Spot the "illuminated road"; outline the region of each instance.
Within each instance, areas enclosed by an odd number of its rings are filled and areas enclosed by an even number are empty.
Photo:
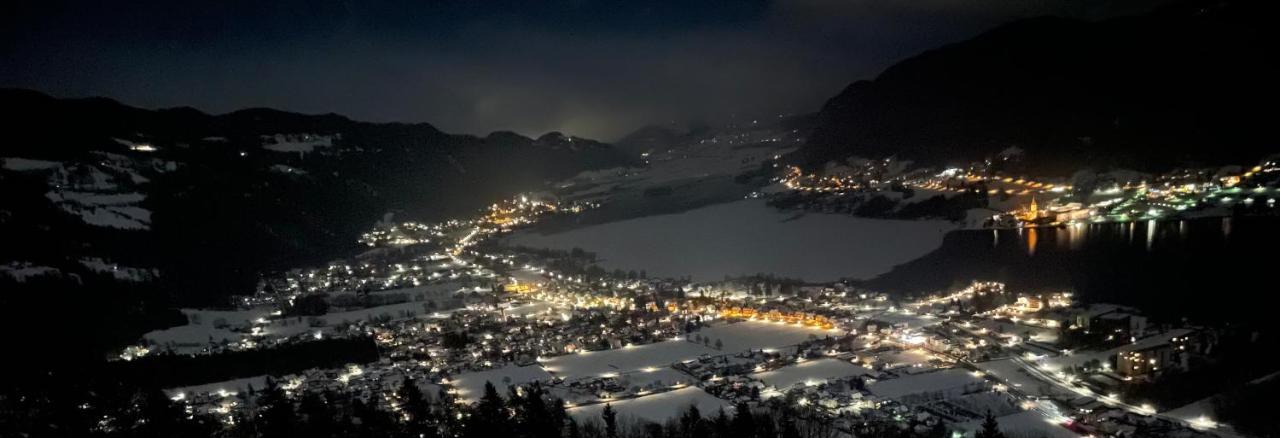
[[[472,229],[469,233],[458,241],[452,253],[453,257],[461,253],[463,249],[467,247],[472,239],[479,233],[480,229],[477,227]]]
[[[974,371],[981,372],[983,378],[994,380],[1005,386],[1007,392],[1020,402],[1022,409],[1033,410],[1040,414],[1048,423],[1062,427],[1072,433],[1077,433],[1065,426],[1070,418],[1062,414],[1053,403],[1043,403],[1019,389],[1012,383],[984,369],[977,364],[951,354],[933,349],[924,345],[923,348],[935,354],[948,357],[956,361],[957,365]]]
[[[1078,386],[1058,377],[1055,373],[1042,369],[1035,364],[1021,357],[1012,357],[1011,360],[1022,368],[1032,377],[1043,382],[1047,382],[1078,395],[1097,399],[1110,406],[1118,407],[1139,415],[1156,417],[1189,427],[1195,430],[1225,437],[1238,438],[1239,436],[1227,430],[1223,430],[1222,426],[1208,420],[1200,421],[1190,421],[1157,413],[1153,408],[1128,404],[1114,397],[1098,394],[1086,387]],[[1053,403],[1044,403],[1020,390],[1014,384],[987,370],[983,369],[980,365],[956,356],[924,346],[924,348],[938,355],[949,357],[965,368],[983,372],[984,376],[1002,383],[1010,394],[1024,403],[1024,408],[1030,408],[1040,413],[1048,422],[1065,427],[1070,418],[1062,414]]]
[[[1095,398],[1110,406],[1120,407],[1132,413],[1159,418],[1183,425],[1199,431],[1227,437],[1237,437],[1238,435],[1222,430],[1215,430],[1219,426],[1211,421],[1205,422],[1190,421],[1157,413],[1149,406],[1138,406],[1126,403],[1114,397],[1098,394],[1086,387],[1075,385],[1068,381],[1061,379],[1053,373],[1044,370],[1034,364],[1020,357],[1013,357],[1013,361],[1018,364],[1031,376],[1082,396]]]

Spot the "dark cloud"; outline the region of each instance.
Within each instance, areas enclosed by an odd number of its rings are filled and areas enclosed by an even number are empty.
[[[148,2],[126,6],[117,2],[20,2],[7,5],[0,46],[7,61],[0,69],[0,85],[34,88],[61,96],[103,95],[144,107],[193,106],[213,113],[260,105],[304,112],[336,112],[372,121],[428,121],[447,131],[481,134],[503,128],[534,135],[553,130],[612,140],[641,125],[654,122],[719,119],[811,111],[852,80],[872,77],[895,60],[966,37],[1013,18],[1050,14],[1096,18],[1146,9],[1153,3],[1068,0],[912,0],[823,0],[667,2],[653,1],[495,1],[313,2],[312,1]]]

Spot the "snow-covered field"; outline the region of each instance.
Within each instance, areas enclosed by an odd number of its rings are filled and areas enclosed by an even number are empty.
[[[830,335],[838,335],[838,333],[811,327],[756,321],[745,321],[736,323],[715,325],[686,335],[691,338],[696,335],[711,339],[710,343],[713,347],[717,339],[724,343],[719,354],[735,353],[752,349],[776,349],[797,344],[809,339],[810,335],[820,338]]]
[[[62,207],[64,211],[79,216],[86,224],[97,226],[130,230],[145,230],[150,228],[150,211],[139,207],[120,206],[103,207],[99,208],[91,207],[75,207],[63,203]]]
[[[1010,385],[1021,391],[1030,395],[1047,396],[1052,396],[1065,393],[1065,391],[1057,388],[1056,386],[1042,381],[1026,373],[1020,364],[1011,359],[994,360],[977,364],[982,370],[1005,381]]]
[[[546,278],[544,278],[542,273],[534,269],[526,269],[522,268],[514,270],[509,273],[509,276],[519,283],[541,284],[546,282]]]
[[[247,328],[257,325],[262,327],[261,335],[276,337],[288,337],[310,332],[324,332],[337,325],[357,322],[374,318],[388,318],[395,320],[417,317],[433,317],[445,315],[458,306],[459,301],[437,301],[438,307],[429,313],[425,307],[426,301],[411,301],[340,312],[334,312],[314,317],[295,317],[280,319],[270,319],[275,309],[267,307],[231,311],[196,309],[181,309],[188,318],[188,324],[145,333],[143,337],[163,349],[171,348],[176,352],[198,352],[212,341],[216,342],[241,340],[249,336]],[[408,293],[412,299],[419,293],[428,298],[433,297],[433,291],[439,291],[425,286],[380,292],[385,293],[399,292]],[[319,322],[317,328],[311,325],[312,320]]]
[[[875,357],[876,360],[885,364],[887,368],[908,367],[927,363],[931,359],[927,354],[913,350],[906,350],[902,351],[894,351],[877,354]]]
[[[1212,418],[1216,417],[1214,402],[1218,394],[1211,396],[1168,411],[1162,412],[1161,415],[1178,419],[1189,422],[1195,421],[1204,418]]]
[[[102,193],[66,190],[46,192],[46,198],[70,214],[78,215],[87,223],[91,225],[124,229],[148,229],[151,221],[151,211],[135,205],[145,199],[144,195],[137,193]]]
[[[922,328],[934,325],[940,322],[935,318],[930,318],[903,311],[886,311],[875,314],[872,318],[873,320],[892,324],[905,324],[910,328]]]
[[[947,399],[947,402],[980,416],[988,412],[997,417],[1022,412],[1024,404],[1019,399],[1007,392],[984,391],[951,398]]]
[[[275,164],[269,168],[274,172],[290,175],[305,175],[309,173],[304,170],[297,168],[281,164]]]
[[[263,307],[254,309],[232,310],[187,309],[182,309],[182,311],[188,318],[191,324],[215,325],[220,319],[231,326],[242,325],[249,325],[259,318],[264,318],[270,315],[274,310],[270,308]]]
[[[21,171],[44,170],[57,168],[62,166],[60,162],[43,160],[32,159],[13,157],[8,158],[3,158],[3,168],[15,171]]]
[[[21,158],[2,158],[4,169],[23,172],[39,172],[46,175],[49,190],[44,197],[68,214],[79,217],[87,225],[128,230],[145,230],[151,227],[151,211],[142,206],[146,195],[137,191],[136,185],[151,181],[142,172],[162,173],[176,169],[176,163],[155,159],[130,157],[118,154],[96,151],[94,164],[80,163],[69,163]],[[116,140],[126,144],[139,146],[125,140]]]
[[[1029,339],[1038,342],[1053,344],[1057,342],[1058,338],[1058,330],[1055,328],[1047,328],[1022,324],[1016,324],[1005,321],[988,319],[980,322],[978,327],[997,332],[998,333],[1005,333],[1016,334],[1025,338],[1025,334],[1030,333]]]
[[[224,329],[216,328],[211,325],[195,325],[189,324],[145,333],[144,338],[163,347],[167,346],[172,347],[177,351],[181,351],[181,346],[204,346],[211,342],[235,341],[242,338],[242,334]]]
[[[692,340],[698,335],[708,338],[711,347],[685,340],[676,340],[611,350],[598,351],[547,358],[541,361],[545,368],[558,376],[570,379],[649,371],[661,370],[674,363],[695,358],[704,354],[713,355],[732,354],[752,349],[779,348],[796,344],[808,339],[810,335],[825,336],[831,332],[813,328],[753,321],[731,324],[721,324],[686,335],[687,339]],[[722,350],[713,348],[717,339],[723,343]]]
[[[188,324],[149,332],[143,335],[143,338],[158,345],[162,349],[171,348],[176,352],[197,352],[210,342],[234,341],[242,339],[245,335],[228,329],[232,327],[246,327],[252,325],[254,320],[269,316],[272,310],[265,308],[228,311],[195,309],[181,309],[188,319]],[[214,326],[222,326],[228,328],[218,328]]]
[[[1216,394],[1171,410],[1160,413],[1163,416],[1173,418],[1188,422],[1195,428],[1198,424],[1212,429],[1221,436],[1232,437],[1238,437],[1231,425],[1223,423],[1214,424],[1213,419],[1217,417],[1216,405],[1217,399],[1223,394]],[[1248,385],[1259,384],[1280,377],[1280,371],[1250,381]]]
[[[25,282],[28,278],[44,276],[50,276],[61,275],[61,271],[56,268],[45,266],[34,265],[28,262],[21,262],[15,261],[5,265],[0,265],[0,273],[13,279],[19,282]]]
[[[957,226],[945,221],[907,221],[858,218],[845,215],[781,212],[767,206],[760,200],[743,200],[698,209],[678,214],[646,217],[592,226],[550,235],[522,232],[508,239],[510,244],[563,249],[578,247],[598,253],[606,268],[645,269],[651,275],[675,277],[690,275],[696,280],[713,280],[728,275],[767,273],[813,281],[829,281],[845,277],[865,279],[887,272],[894,266],[922,256],[940,246],[943,236]]]
[[[83,258],[79,262],[87,268],[99,273],[106,273],[110,274],[117,280],[138,282],[147,281],[158,275],[158,270],[154,269],[150,269],[120,266],[119,264],[109,262],[101,258]]]
[[[638,386],[642,388],[657,388],[670,387],[674,385],[687,385],[696,383],[696,379],[686,374],[669,367],[666,368],[648,369],[620,375],[617,379],[620,385],[627,388]]]
[[[425,302],[409,302],[373,307],[342,312],[333,312],[316,318],[324,321],[328,325],[334,325],[342,323],[352,323],[376,317],[384,317],[388,316],[392,319],[402,319],[428,313],[424,307]]]
[[[276,134],[272,136],[262,136],[264,149],[280,152],[293,152],[304,153],[311,152],[318,147],[327,148],[332,146],[333,142],[333,137],[328,135],[308,134]]]
[[[620,400],[610,404],[621,419],[634,418],[660,423],[688,409],[691,404],[696,404],[700,412],[705,416],[714,416],[719,409],[724,408],[727,412],[731,412],[731,406],[725,401],[710,395],[695,386],[632,399]],[[600,414],[606,404],[602,403],[572,408],[567,411],[578,421],[600,421]]]
[[[509,391],[509,386],[552,379],[552,375],[539,366],[535,365],[521,367],[512,365],[502,368],[479,372],[461,374],[454,377],[450,383],[458,392],[457,397],[472,403],[483,396],[485,382],[491,382],[500,395],[506,397]]]
[[[540,362],[548,371],[567,379],[603,376],[609,374],[629,372],[650,368],[665,368],[673,363],[696,358],[703,354],[718,355],[722,352],[690,342],[675,340],[612,350],[597,351],[546,358]]]
[[[1036,410],[1029,410],[996,418],[1002,432],[1009,438],[1078,438],[1079,435],[1055,423]],[[967,431],[966,436],[973,436],[972,434],[981,428],[982,419],[956,425],[957,428]]]
[[[554,310],[554,306],[550,303],[544,302],[534,302],[511,307],[505,310],[505,314],[513,316],[526,316],[546,313]]]
[[[751,374],[756,378],[771,386],[781,389],[789,388],[799,383],[816,384],[824,382],[828,379],[849,377],[872,373],[872,371],[846,361],[832,358],[824,358],[788,366],[771,371]]]
[[[267,376],[263,375],[219,382],[175,388],[165,390],[166,394],[172,397],[181,394],[188,396],[193,394],[210,393],[216,393],[220,391],[225,391],[228,393],[236,393],[247,392],[251,386],[254,390],[261,390],[266,387],[266,380]]]
[[[904,376],[875,382],[867,388],[878,396],[889,398],[899,398],[926,393],[951,393],[976,388],[985,382],[964,369],[947,369],[938,371]]]
[[[46,193],[47,198],[56,203],[61,202],[72,202],[84,205],[91,206],[130,204],[141,202],[145,199],[145,195],[136,192],[122,193],[101,193],[70,191],[60,191]]]

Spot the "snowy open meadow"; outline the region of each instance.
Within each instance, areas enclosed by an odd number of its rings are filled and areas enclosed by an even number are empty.
[[[570,379],[589,377],[598,377],[611,374],[639,371],[651,368],[655,369],[667,367],[676,362],[693,359],[703,354],[718,355],[718,351],[698,344],[681,340],[674,340],[612,350],[597,351],[546,358],[541,361],[546,370],[558,376]]]
[[[789,388],[801,383],[817,385],[831,379],[872,374],[873,371],[847,361],[833,358],[824,358],[787,366],[771,371],[752,374],[751,376],[760,380],[766,384],[782,390]]]
[[[954,368],[903,376],[897,378],[874,382],[867,388],[874,394],[881,397],[896,399],[902,399],[925,394],[944,394],[957,395],[961,393],[973,392],[984,384],[983,380],[965,369]]]
[[[687,335],[692,338],[696,335],[709,339],[712,346],[718,340],[723,343],[723,347],[719,350],[720,354],[735,353],[755,349],[777,349],[798,344],[807,340],[812,336],[820,338],[827,336],[840,336],[839,332],[800,325],[792,325],[759,321],[743,321],[735,323],[715,325]]]
[[[535,365],[521,367],[513,365],[501,368],[478,372],[458,374],[450,384],[458,391],[458,397],[469,402],[475,402],[483,395],[486,382],[492,383],[500,395],[507,396],[510,386],[523,384],[532,382],[549,380],[554,377],[546,372],[542,367]]]
[[[722,408],[731,413],[732,409],[728,402],[715,397],[696,387],[686,387],[684,388],[643,397],[623,400],[611,403],[621,418],[636,418],[661,423],[687,409],[691,404],[695,404],[704,415],[713,415]],[[605,404],[601,403],[572,408],[567,411],[578,421],[598,421]]]

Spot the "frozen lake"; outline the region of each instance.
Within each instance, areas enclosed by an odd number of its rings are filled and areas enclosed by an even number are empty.
[[[645,270],[651,275],[669,277],[692,276],[695,281],[715,280],[723,277],[767,273],[812,281],[828,281],[844,278],[867,279],[889,271],[892,267],[917,258],[939,247],[945,234],[958,226],[946,221],[909,221],[870,219],[831,214],[782,212],[767,206],[760,200],[742,200],[702,208],[677,214],[646,217],[590,226],[559,233],[544,235],[529,231],[518,233],[506,240],[508,244],[561,249],[580,248],[597,253],[602,259],[602,266],[610,269]]]

